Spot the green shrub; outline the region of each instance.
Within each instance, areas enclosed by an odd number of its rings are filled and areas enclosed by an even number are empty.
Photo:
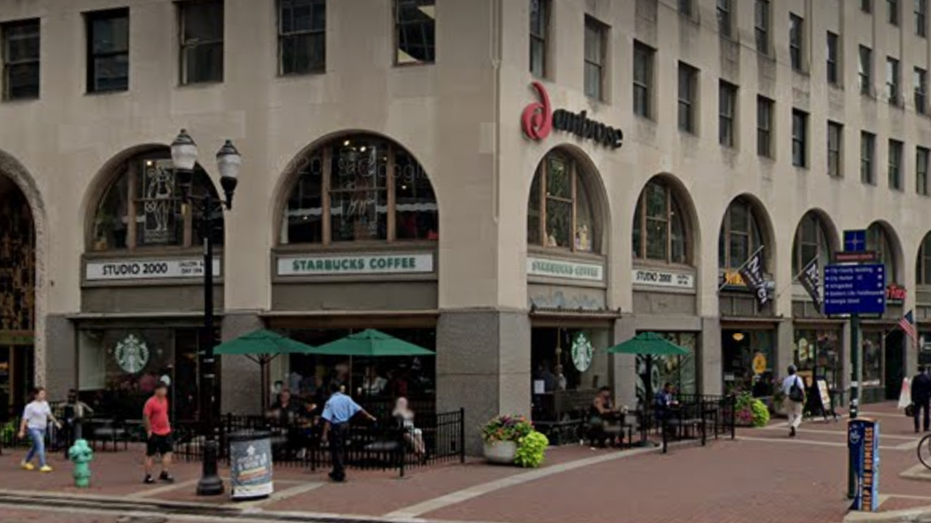
[[[767,425],[770,419],[770,415],[769,410],[765,404],[756,398],[750,405],[752,416],[752,425],[755,427],[763,427]]]
[[[515,463],[521,467],[530,468],[534,468],[538,467],[543,463],[546,449],[549,444],[547,437],[541,433],[534,431],[519,440],[518,446],[515,457]]]

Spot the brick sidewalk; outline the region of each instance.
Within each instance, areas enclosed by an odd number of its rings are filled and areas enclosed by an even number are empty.
[[[409,476],[400,480],[394,472],[351,472],[349,484],[329,484],[324,471],[311,472],[293,468],[275,469],[276,497],[255,505],[267,513],[275,511],[380,516],[414,509],[415,516],[435,520],[559,523],[570,520],[581,523],[626,520],[648,523],[685,522],[710,523],[838,523],[846,515],[846,422],[806,422],[797,439],[789,440],[783,420],[776,420],[770,428],[739,430],[737,442],[724,439],[705,446],[691,445],[672,447],[669,454],[619,452],[572,446],[550,450],[546,467],[532,472],[516,468],[487,466],[480,461],[412,471]],[[141,484],[141,448],[131,452],[99,453],[93,465],[94,487],[83,492],[72,488],[68,464],[55,455],[51,460],[56,469],[51,475],[20,471],[17,466],[21,453],[12,456],[6,449],[0,460],[0,490],[109,496],[140,501],[196,502],[214,506],[237,506],[226,497],[202,498],[193,495],[200,465],[183,463],[174,468],[178,483],[173,487]],[[884,510],[931,506],[931,482],[903,479],[897,475],[917,464],[911,422],[890,405],[870,406],[866,411],[877,413],[881,424],[881,492]],[[601,462],[578,466],[590,457]]]

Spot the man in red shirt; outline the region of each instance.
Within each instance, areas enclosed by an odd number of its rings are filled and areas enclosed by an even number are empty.
[[[163,382],[159,382],[156,386],[153,396],[146,402],[143,412],[143,419],[147,434],[147,441],[145,465],[145,484],[152,484],[156,482],[152,475],[155,454],[161,455],[162,463],[162,469],[159,479],[165,482],[172,483],[175,479],[167,472],[170,465],[173,445],[169,420],[169,406],[167,398],[167,385]]]

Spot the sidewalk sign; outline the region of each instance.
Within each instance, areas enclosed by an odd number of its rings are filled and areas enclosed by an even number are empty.
[[[817,376],[815,380],[814,392],[809,403],[809,411],[813,414],[820,413],[826,421],[830,415],[836,421],[838,417],[835,411],[830,395],[828,386],[824,376]]]
[[[901,390],[900,395],[898,402],[898,409],[904,409],[908,407],[911,403],[910,382],[910,378],[908,377],[903,378]]]
[[[878,511],[879,456],[879,424],[876,420],[868,418],[857,418],[848,421],[848,441],[849,457],[856,480],[853,502],[850,510],[874,512]]]
[[[266,433],[234,434],[230,436],[231,496],[234,500],[243,500],[267,497],[273,493],[272,470],[272,458],[270,434]]]

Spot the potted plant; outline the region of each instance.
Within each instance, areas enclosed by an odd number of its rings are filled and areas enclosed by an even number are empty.
[[[769,423],[770,417],[769,408],[759,399],[753,398],[751,394],[745,392],[737,396],[736,403],[736,413],[735,411],[736,423],[739,426],[752,427],[764,427]]]
[[[545,451],[549,444],[548,438],[544,434],[534,431],[529,434],[520,440],[517,449],[514,462],[518,465],[525,468],[538,468],[542,463],[545,456]]]
[[[494,418],[484,425],[482,432],[484,447],[484,454],[489,463],[508,464],[514,464],[517,453],[518,445],[522,439],[534,432],[533,425],[523,416],[518,417],[503,415]]]

